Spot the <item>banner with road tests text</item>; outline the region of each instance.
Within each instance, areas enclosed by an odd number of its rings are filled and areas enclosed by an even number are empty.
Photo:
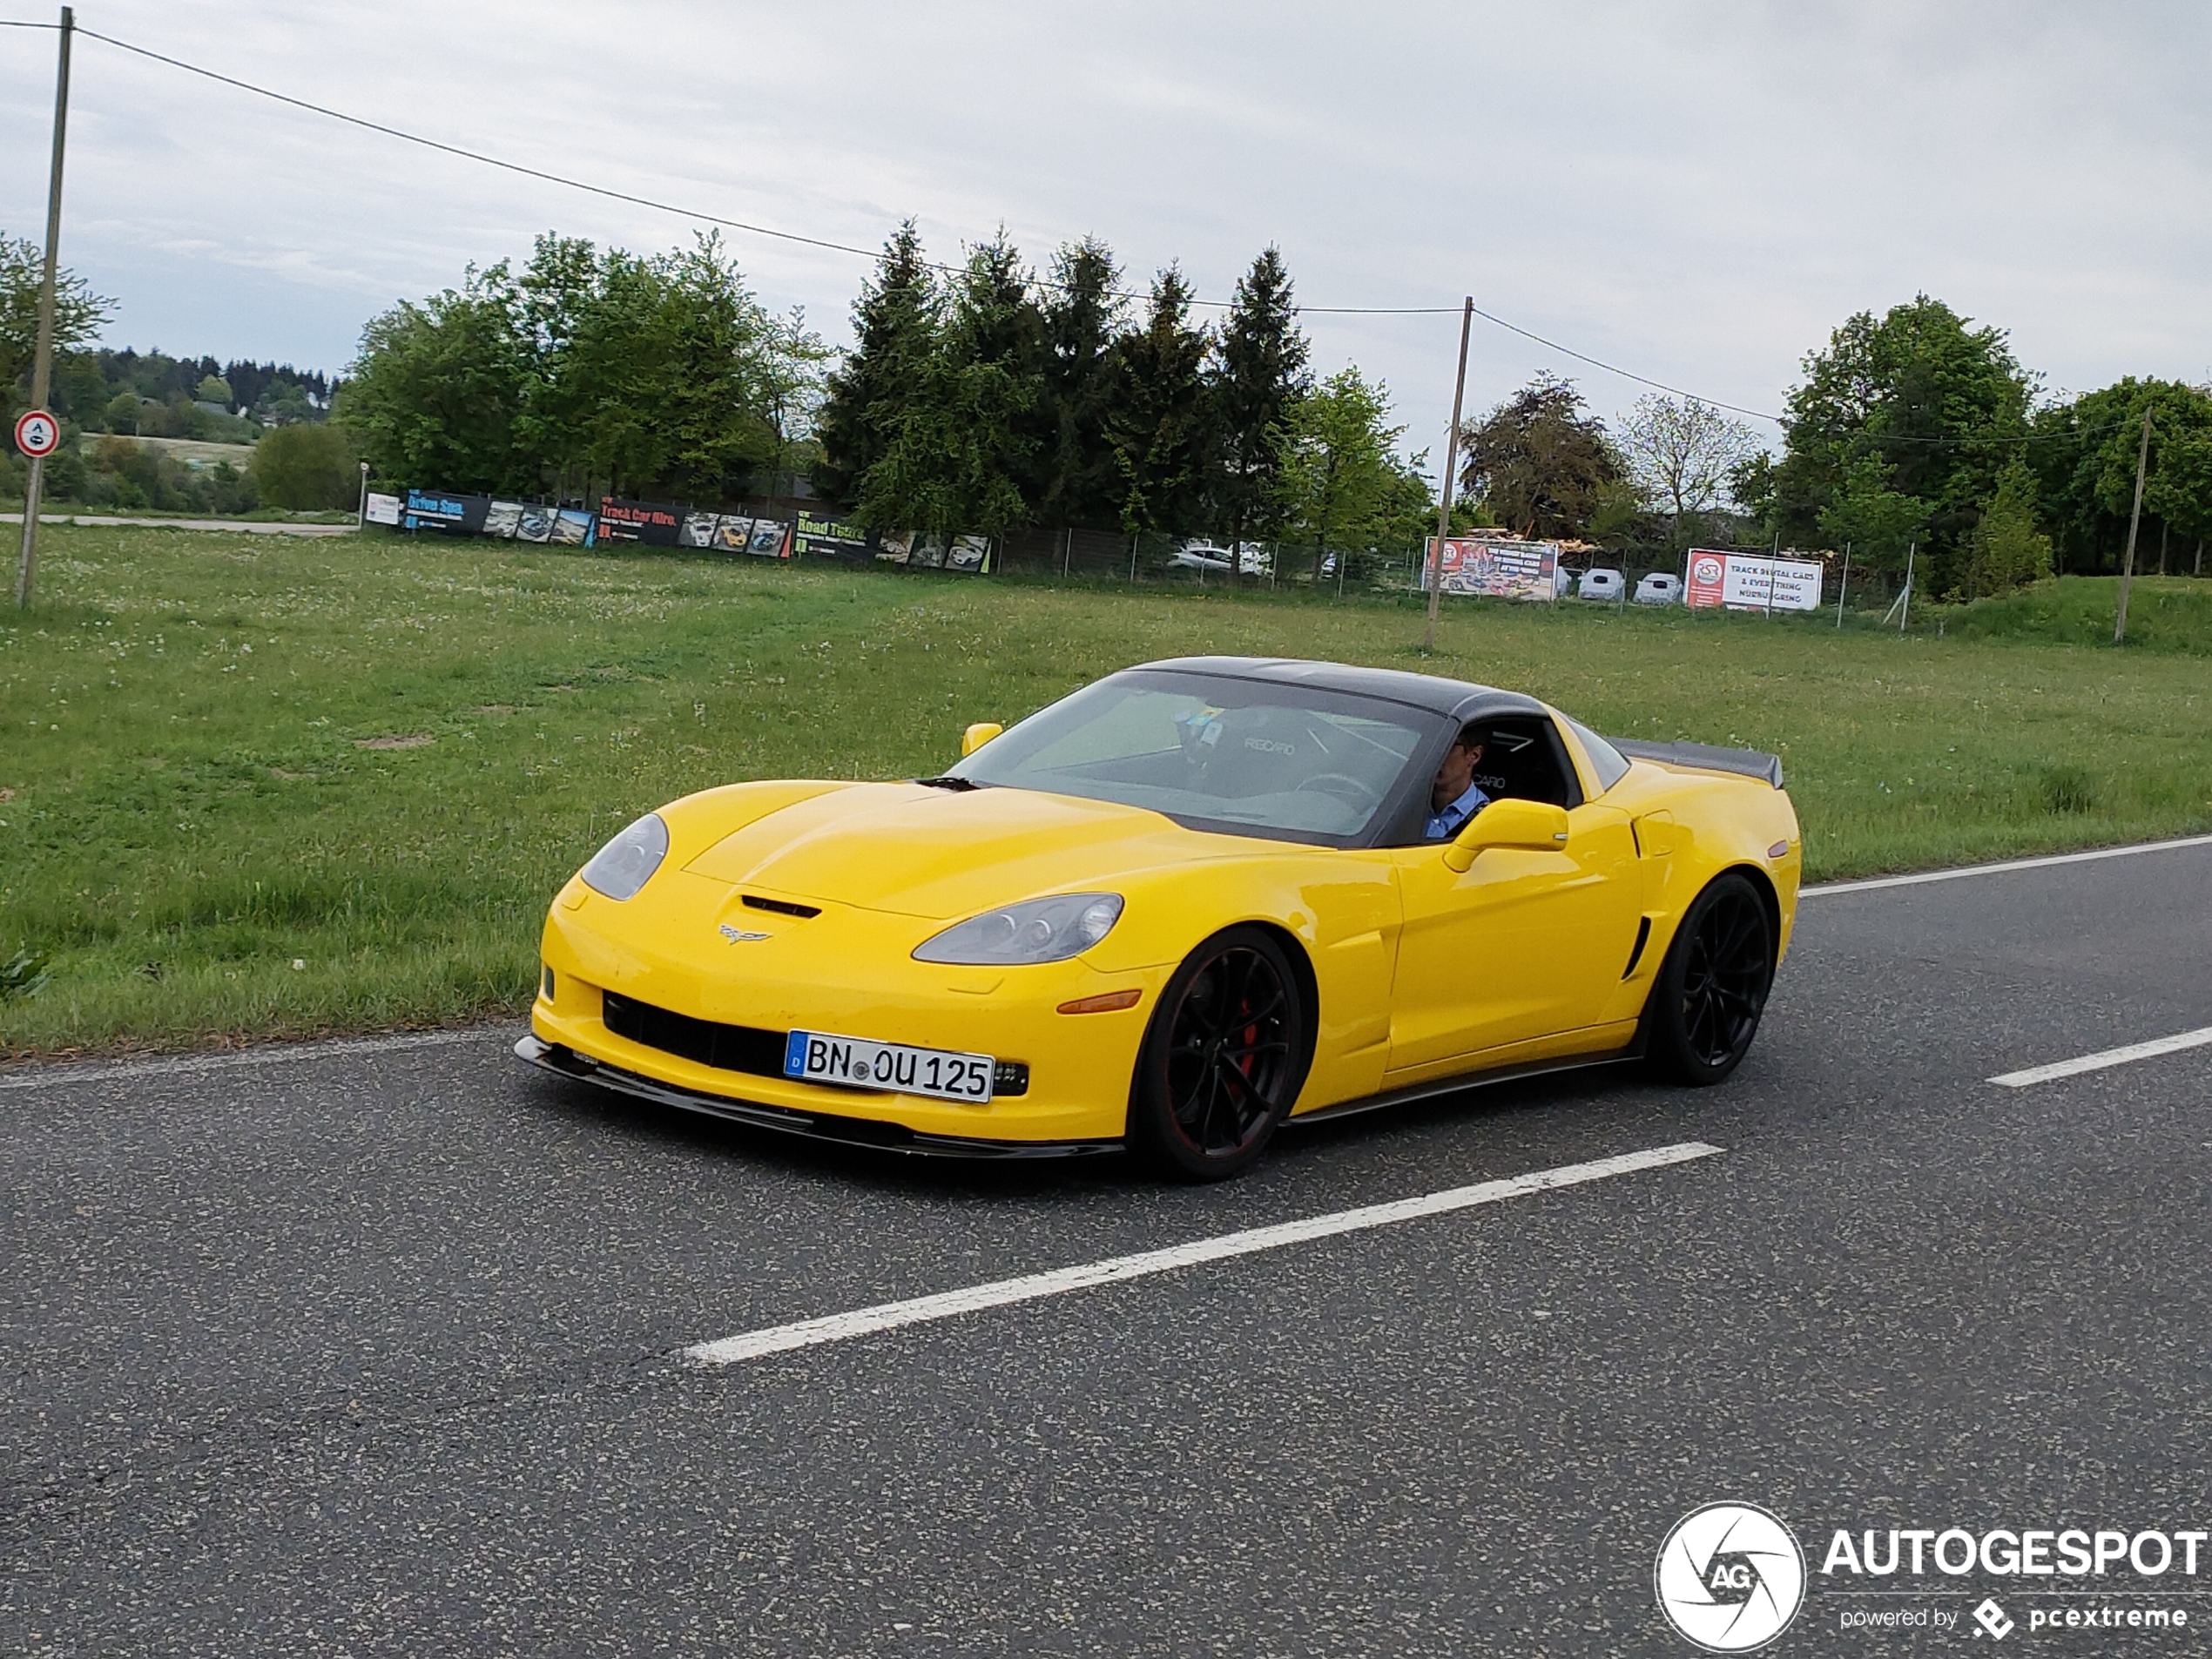
[[[1436,569],[1441,590],[1446,593],[1548,602],[1554,598],[1560,548],[1555,543],[1511,539],[1449,538],[1443,542],[1440,561],[1437,541],[1432,537],[1426,543],[1417,588],[1427,591],[1432,567]]]
[[[1692,549],[1689,556],[1686,604],[1692,608],[1725,607],[1742,610],[1812,611],[1820,605],[1824,569],[1821,563],[1750,553]]]

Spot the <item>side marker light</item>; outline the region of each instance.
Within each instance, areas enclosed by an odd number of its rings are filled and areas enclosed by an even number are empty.
[[[1122,1010],[1134,1006],[1141,1000],[1142,991],[1132,988],[1125,990],[1103,994],[1069,1001],[1058,1006],[1057,1012],[1065,1015]]]
[[[1778,860],[1786,856],[1790,848],[1787,840],[1774,843],[1768,850],[1767,854],[1770,859]]]

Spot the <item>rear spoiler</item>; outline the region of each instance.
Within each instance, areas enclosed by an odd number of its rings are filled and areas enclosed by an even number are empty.
[[[1608,738],[1614,747],[1624,755],[1680,767],[1737,774],[1764,780],[1777,791],[1784,787],[1782,765],[1778,756],[1763,752],[1719,747],[1688,742],[1667,744]]]

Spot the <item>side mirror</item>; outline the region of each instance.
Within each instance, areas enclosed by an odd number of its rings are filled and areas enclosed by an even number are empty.
[[[1004,728],[1000,723],[982,722],[969,725],[963,732],[961,742],[961,755],[964,759],[1001,733]]]
[[[1471,867],[1478,853],[1487,847],[1540,851],[1562,851],[1568,840],[1569,827],[1567,812],[1560,806],[1526,799],[1508,799],[1493,802],[1475,815],[1444,850],[1443,858],[1448,868],[1463,873]]]

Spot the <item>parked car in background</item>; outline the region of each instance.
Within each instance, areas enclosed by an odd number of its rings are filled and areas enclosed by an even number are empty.
[[[1681,579],[1672,573],[1654,571],[1647,574],[1638,582],[1634,593],[1634,602],[1642,605],[1668,605],[1682,603],[1683,589]]]
[[[1582,573],[1578,588],[1578,597],[1584,600],[1616,601],[1624,595],[1626,585],[1622,573],[1615,569],[1594,568]]]
[[[1187,542],[1166,559],[1165,570],[1227,575],[1232,570],[1232,553],[1229,548],[1201,539]],[[1271,556],[1262,545],[1248,542],[1242,544],[1242,564],[1246,576],[1267,576],[1271,570]]]

